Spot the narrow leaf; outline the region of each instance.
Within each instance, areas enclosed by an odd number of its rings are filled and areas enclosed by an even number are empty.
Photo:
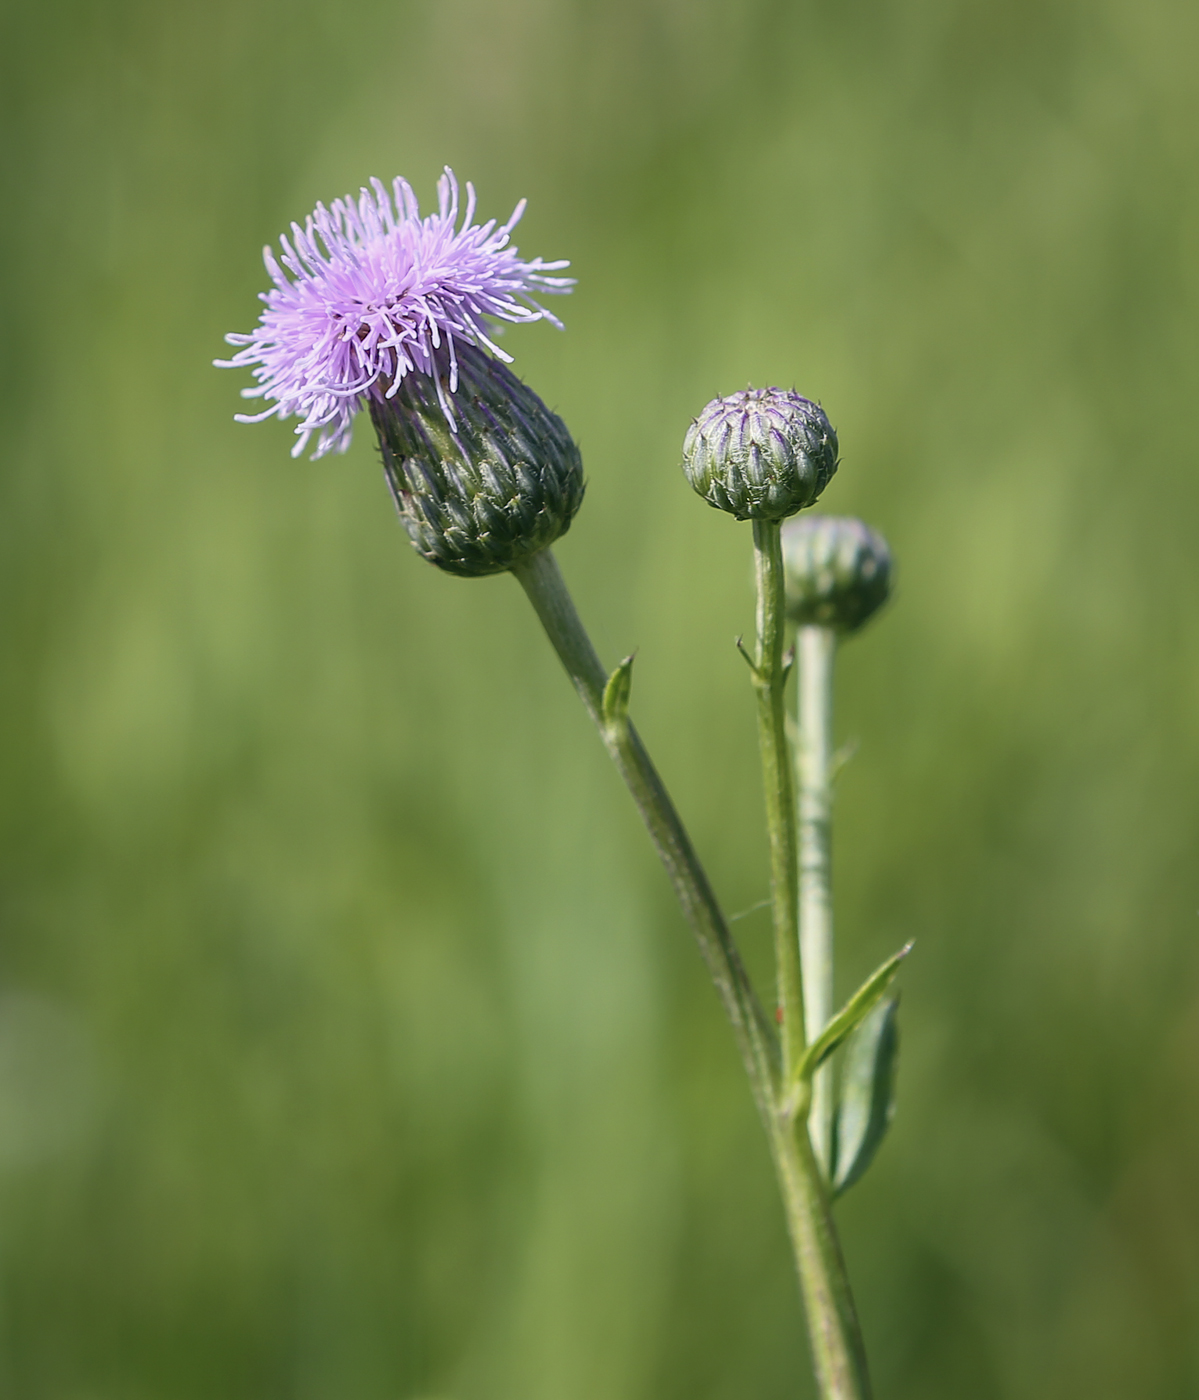
[[[605,686],[602,699],[602,717],[605,728],[620,736],[628,726],[628,709],[631,690],[631,676],[634,657],[630,655],[623,659],[610,675]]]
[[[860,1178],[871,1163],[895,1113],[899,1040],[897,1016],[898,998],[892,997],[876,1005],[850,1037],[846,1046],[842,1071],[840,1100],[834,1134],[834,1161],[832,1179],[834,1195],[839,1195]]]
[[[800,1078],[809,1077],[852,1032],[882,998],[912,946],[910,942],[875,971],[809,1046],[800,1064],[798,1073]]]
[[[757,677],[759,673],[757,664],[753,657],[748,651],[743,644],[741,636],[738,636],[735,640],[735,648],[749,667],[754,676]]]

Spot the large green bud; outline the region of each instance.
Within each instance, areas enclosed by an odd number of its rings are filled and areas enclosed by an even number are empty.
[[[500,362],[475,347],[458,345],[458,385],[450,397],[445,381],[414,371],[405,375],[393,398],[369,398],[370,413],[379,438],[385,472],[402,522],[416,550],[430,562],[456,576],[479,577],[507,570],[548,546],[566,532],[582,500],[584,488],[581,456],[563,421]]]
[[[880,608],[890,594],[892,570],[891,552],[883,537],[856,518],[812,514],[786,523],[781,533],[788,615],[798,624],[826,626],[843,635],[856,631]]]
[[[835,431],[820,406],[793,391],[769,388],[760,390],[750,389],[711,401],[692,424],[685,437],[683,469],[693,488],[713,506],[731,513],[738,519],[782,520],[814,502],[836,471],[838,445]]]

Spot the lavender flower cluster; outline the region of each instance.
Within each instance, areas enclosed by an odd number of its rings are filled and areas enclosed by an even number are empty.
[[[378,179],[358,195],[318,206],[302,228],[293,222],[290,237],[281,236],[279,260],[268,245],[263,256],[274,287],[260,296],[266,307],[254,332],[229,334],[226,341],[242,348],[219,367],[251,367],[257,386],[242,390],[244,397],[265,399],[270,406],[256,415],[237,415],[241,423],[299,416],[295,457],[319,431],[314,458],[349,447],[353,417],[369,398],[392,398],[407,374],[417,371],[434,379],[439,401],[451,423],[458,380],[457,342],[478,346],[506,362],[511,359],[494,342],[495,322],[558,321],[532,294],[569,292],[574,279],[549,275],[570,265],[565,261],[521,260],[508,242],[526,206],[522,199],[506,223],[472,224],[477,199],[469,182],[459,225],[459,185],[448,166],[438,183],[438,212],[422,218],[411,185],[397,177],[390,193]]]

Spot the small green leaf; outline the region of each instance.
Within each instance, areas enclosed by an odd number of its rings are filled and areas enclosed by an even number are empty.
[[[810,1078],[815,1071],[853,1031],[881,999],[913,945],[909,942],[875,971],[828,1024],[807,1049],[799,1066],[798,1078]]]
[[[735,640],[735,648],[749,667],[755,678],[757,678],[759,674],[756,661],[743,644],[741,636],[738,636]]]
[[[629,655],[621,661],[608,678],[602,696],[602,718],[605,728],[619,738],[626,732],[628,725],[628,709],[631,690],[631,678],[634,655]]]
[[[897,1017],[898,997],[890,998],[875,1006],[847,1042],[842,1070],[840,1100],[833,1139],[834,1161],[831,1176],[834,1196],[842,1194],[865,1173],[888,1129],[895,1112],[899,1041]]]

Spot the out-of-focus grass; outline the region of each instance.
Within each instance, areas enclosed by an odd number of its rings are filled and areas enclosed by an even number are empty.
[[[540,326],[508,336],[520,370],[572,425],[589,463],[589,500],[559,554],[606,657],[640,646],[634,708],[731,911],[758,902],[766,884],[749,693],[730,639],[750,622],[747,532],[692,498],[675,467],[685,424],[708,397],[753,382],[793,383],[822,399],[841,435],[844,463],[823,504],[883,528],[901,561],[898,601],[842,658],[840,730],[862,740],[839,794],[837,873],[845,987],[908,936],[900,1116],[875,1168],[839,1209],[882,1397],[1173,1400],[1199,1391],[1199,890],[1199,566],[1196,553],[1197,13],[1181,0],[1030,4],[460,0],[418,5],[80,3],[9,6],[0,20],[5,160],[0,608],[0,1385],[18,1400],[507,1400],[764,1399],[810,1393],[791,1272],[763,1146],[716,1003],[635,819],[513,582],[444,579],[410,554],[395,523],[365,431],[347,459],[292,463],[287,429],[233,425],[239,378],[208,368],[225,330],[250,326],[264,280],[256,250],[319,199],[403,171],[427,200],[443,161],[477,182],[486,214],[530,196],[521,248],[576,264],[565,337]],[[737,924],[758,966],[767,936],[760,913]]]

